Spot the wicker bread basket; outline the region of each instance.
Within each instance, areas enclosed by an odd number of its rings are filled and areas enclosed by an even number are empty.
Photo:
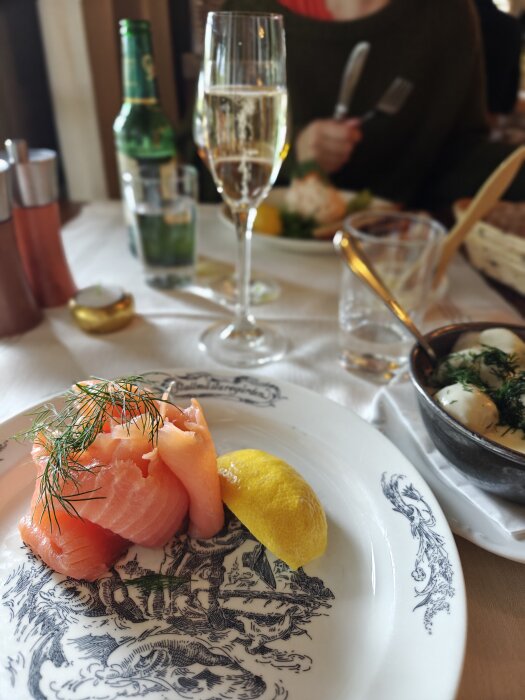
[[[479,222],[472,228],[465,241],[465,245],[471,264],[488,276],[525,295],[525,203],[514,203],[501,201]],[[459,219],[471,200],[463,199],[457,201],[454,205],[454,216]]]

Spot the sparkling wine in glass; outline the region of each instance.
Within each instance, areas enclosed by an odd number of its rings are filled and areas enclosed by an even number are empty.
[[[237,299],[235,317],[230,323],[219,323],[206,330],[201,339],[201,346],[219,363],[236,367],[251,367],[280,359],[286,351],[286,339],[271,326],[256,322],[250,311],[250,278],[252,229],[257,207],[267,195],[276,178],[286,152],[287,106],[285,37],[281,15],[228,12],[208,13],[205,36],[204,63],[204,118],[203,123],[208,161],[217,188],[232,213],[238,242],[237,277]]]
[[[204,70],[200,69],[192,118],[192,130],[193,140],[199,157],[206,168],[210,170],[209,162],[206,145],[206,134],[204,129],[205,109],[204,80]],[[251,305],[257,305],[272,302],[279,298],[281,291],[279,284],[275,280],[265,277],[258,277],[250,280],[249,292]],[[221,276],[208,283],[208,286],[216,297],[229,303],[234,303],[238,295],[236,273]]]

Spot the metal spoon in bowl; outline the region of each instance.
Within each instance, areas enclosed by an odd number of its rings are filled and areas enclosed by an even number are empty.
[[[353,273],[369,286],[369,287],[383,302],[392,313],[405,327],[422,347],[433,364],[437,361],[437,355],[416,326],[407,312],[392,295],[380,278],[358,242],[347,231],[338,231],[335,235],[333,241],[334,246],[346,262]]]

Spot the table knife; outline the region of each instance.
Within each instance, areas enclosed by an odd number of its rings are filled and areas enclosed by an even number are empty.
[[[351,101],[364,67],[371,45],[367,42],[360,42],[354,48],[348,58],[341,82],[338,100],[334,113],[334,118],[338,120],[344,119],[348,114]]]

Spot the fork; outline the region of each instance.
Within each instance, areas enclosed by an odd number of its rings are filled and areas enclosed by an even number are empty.
[[[392,116],[396,114],[401,109],[413,88],[413,84],[409,81],[400,77],[396,77],[379,100],[373,109],[364,114],[360,121],[364,123],[376,116],[382,114]]]

